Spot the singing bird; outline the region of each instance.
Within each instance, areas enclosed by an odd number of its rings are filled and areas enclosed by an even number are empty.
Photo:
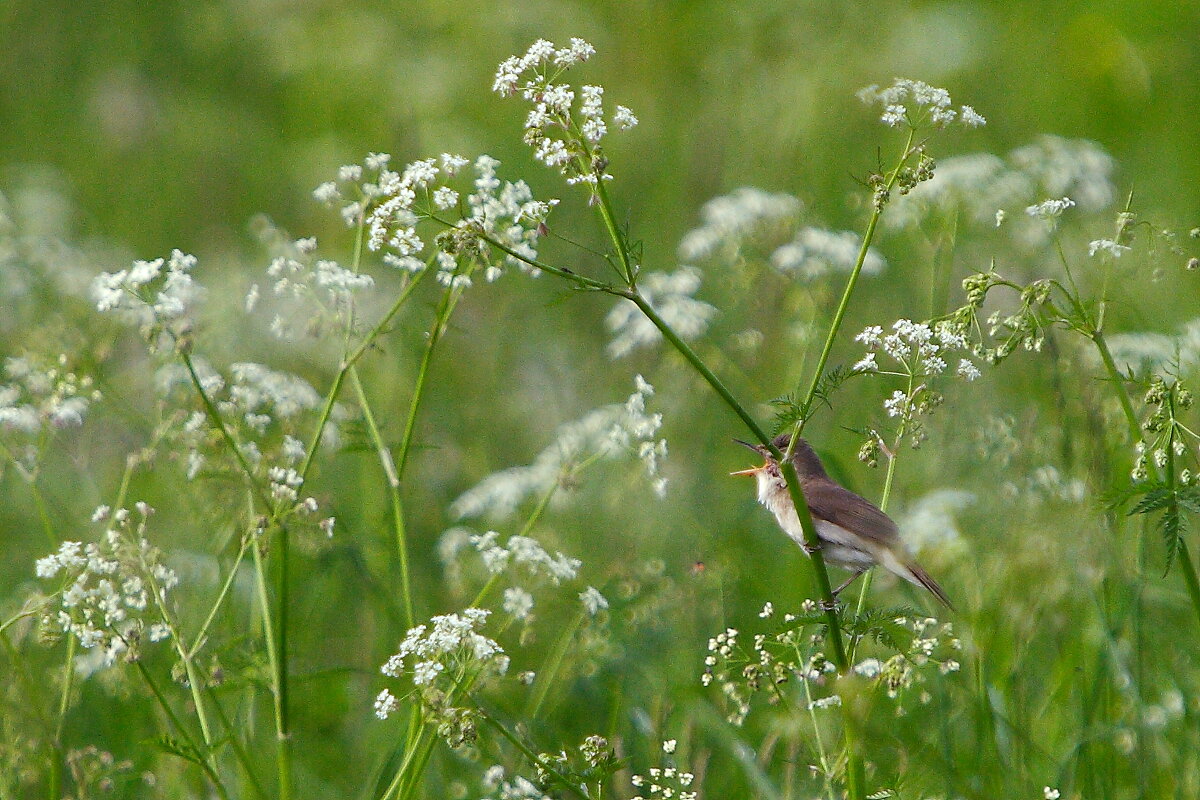
[[[918,564],[901,539],[896,524],[885,513],[869,501],[841,486],[829,477],[816,454],[804,438],[797,441],[792,457],[803,495],[809,507],[825,562],[851,570],[852,575],[832,593],[835,597],[871,566],[879,565],[900,577],[927,590],[949,608],[953,607],[943,590]],[[779,525],[788,536],[808,552],[800,522],[779,465],[766,447],[735,440],[764,456],[767,460],[762,466],[730,473],[756,477],[758,501],[773,513]],[[772,443],[781,452],[786,453],[790,443],[790,434],[781,434]]]

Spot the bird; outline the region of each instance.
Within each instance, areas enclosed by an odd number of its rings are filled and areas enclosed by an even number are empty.
[[[816,453],[804,438],[799,438],[793,451],[792,460],[799,478],[800,488],[811,513],[824,561],[851,571],[852,575],[833,592],[834,598],[870,567],[877,565],[928,591],[950,610],[954,607],[937,582],[923,570],[901,539],[895,522],[871,502],[845,488],[829,477]],[[762,466],[734,472],[730,475],[752,476],[756,479],[758,501],[773,513],[782,530],[808,553],[810,549],[805,540],[800,522],[779,465],[767,447],[734,439],[767,459]],[[783,433],[773,440],[774,447],[785,454],[791,443],[791,434]]]

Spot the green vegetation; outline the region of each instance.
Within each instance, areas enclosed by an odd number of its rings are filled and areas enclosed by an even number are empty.
[[[0,798],[166,797],[557,798],[1189,798],[1200,794],[1200,588],[1194,535],[1200,431],[1191,399],[1200,357],[1200,215],[1194,44],[1174,4],[1143,6],[1135,16],[1078,7],[1046,23],[1042,6],[779,7],[566,5],[532,9],[234,4],[114,5],[83,10],[14,4],[0,13],[7,46],[0,55],[0,370]],[[778,432],[804,433],[836,480],[885,508],[957,610],[880,570],[830,602],[844,574],[788,541],[736,471],[754,465],[735,437],[768,445]],[[783,470],[810,545],[817,540],[791,464]]]

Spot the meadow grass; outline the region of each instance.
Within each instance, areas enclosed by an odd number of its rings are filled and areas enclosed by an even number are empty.
[[[892,160],[861,178],[860,231],[829,230],[795,197],[748,188],[708,201],[670,268],[648,259],[621,202],[621,163],[608,157],[610,137],[636,135],[637,114],[584,77],[595,49],[579,38],[561,47],[544,40],[499,65],[492,90],[525,106],[524,142],[591,227],[558,229],[559,199],[538,199],[520,172],[490,157],[441,154],[397,167],[381,152],[344,167],[312,193],[345,227],[319,242],[258,222],[269,266],[235,286],[200,282],[204,267],[183,251],[111,271],[61,262],[34,245],[15,206],[4,210],[5,269],[31,289],[14,314],[32,324],[51,305],[71,323],[25,339],[42,346],[6,358],[0,396],[0,457],[18,531],[0,623],[5,665],[0,797],[153,796],[435,798],[1044,798],[1191,797],[1199,793],[1195,648],[1200,598],[1188,527],[1200,504],[1190,381],[1200,348],[1193,323],[1149,335],[1132,326],[1191,285],[1198,232],[1153,225],[1112,185],[1112,160],[1091,143],[1044,136],[1008,154],[936,158],[941,143],[986,122],[943,90],[906,78],[859,93]],[[952,613],[882,574],[838,601],[792,461],[772,443],[780,430],[812,440],[834,476],[885,508],[956,603]],[[781,463],[811,557],[779,535],[748,489],[723,477],[743,457],[732,436],[754,438]],[[606,354],[573,342],[576,304],[610,333]],[[531,443],[522,461],[497,464],[515,415]],[[512,376],[489,368],[514,349],[533,365]],[[588,390],[596,375],[621,372],[619,394]],[[560,396],[574,397],[578,415],[548,408]]]

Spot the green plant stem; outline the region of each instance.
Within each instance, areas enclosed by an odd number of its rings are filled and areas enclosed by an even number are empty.
[[[143,663],[139,659],[135,663],[140,673],[173,726],[183,738],[186,744],[198,757],[198,764],[208,776],[219,796],[224,800],[228,800],[229,795],[219,776],[209,762],[211,754],[207,747],[203,750],[199,747],[190,733],[173,710],[158,686]]]
[[[808,679],[802,679],[807,704],[808,714],[812,724],[826,791],[830,800],[835,800],[830,766],[814,707],[810,685]]]
[[[218,717],[226,733],[229,742],[235,754],[237,760],[250,783],[255,795],[262,800],[269,800],[267,793],[254,773],[248,752],[242,743],[239,735],[232,725],[219,700],[214,691],[210,687],[207,692]]]
[[[780,464],[805,537],[806,549],[810,555],[830,633],[829,639],[833,648],[834,663],[843,675],[849,666],[828,572],[809,508],[800,488],[800,483],[793,462],[785,458],[773,442],[720,380],[645,299],[636,290],[621,294],[633,302],[675,348],[739,417]]]
[[[535,688],[526,707],[525,718],[531,722],[537,718],[553,683],[557,677],[574,636],[586,618],[587,610],[582,608],[572,621],[561,633],[543,668],[537,672]]]
[[[180,353],[180,357],[200,398],[211,423],[217,428],[223,439],[237,461],[252,490],[265,508],[270,510],[274,504],[256,479],[252,468],[247,461],[241,449],[224,423],[219,411],[205,390],[189,353],[185,351]]]
[[[257,592],[272,684],[273,714],[277,747],[277,778],[280,798],[290,797],[291,776],[289,739],[283,693],[281,684],[285,678],[267,591],[268,579],[258,541],[252,541],[251,548],[255,567]]]
[[[1131,439],[1135,443],[1141,440],[1141,428],[1123,379],[1112,356],[1102,331],[1098,327],[1089,332],[1089,337],[1095,344],[1105,368],[1109,381],[1113,386],[1123,410]],[[1200,582],[1187,544],[1181,538],[1177,559],[1193,609],[1200,621]]]
[[[192,648],[186,654],[186,658],[193,658],[205,642],[208,630],[225,599],[230,591],[238,570],[244,558],[247,549],[253,537],[248,535],[243,538],[242,544],[226,579],[204,622],[194,636]]]
[[[905,433],[905,428],[903,420],[888,457],[888,463],[879,508],[886,513],[890,501],[901,442]],[[863,578],[856,604],[855,615],[859,616],[863,613],[867,597],[873,583],[874,568],[867,570]],[[908,377],[907,397],[912,397],[913,391],[914,375],[910,373]],[[852,642],[852,660],[857,650],[858,640]]]
[[[492,717],[480,707],[476,706],[476,710],[480,718],[491,726],[518,749],[531,763],[557,778],[564,788],[583,800],[592,800],[586,789],[574,785],[563,775],[543,759],[503,725]]]
[[[807,417],[849,304],[850,298],[855,288],[863,267],[879,221],[882,215],[882,208],[875,204],[865,230],[859,252],[831,324],[808,390],[802,405],[803,417]],[[904,164],[910,156],[915,131],[910,129],[901,155],[895,167],[889,174],[884,191],[889,192],[894,188]],[[801,433],[802,424],[797,426],[794,435]]]
[[[356,368],[352,366],[349,374],[373,444],[376,450],[388,487],[389,498],[394,533],[400,565],[402,598],[405,617],[406,629],[411,629],[415,624],[407,543],[406,527],[400,490],[401,482],[390,451],[383,439]]]
[[[289,691],[290,683],[288,658],[289,600],[290,581],[289,534],[287,527],[279,526],[278,549],[277,597],[278,611],[276,677],[277,716],[279,743],[279,788],[281,800],[288,800],[291,796],[292,783],[291,770],[291,745]]]
[[[449,287],[443,295],[435,314],[435,321],[428,333],[428,338],[418,370],[403,433],[396,467],[398,478],[402,478],[408,458],[415,429],[416,420],[429,369],[436,347],[447,327],[449,318],[461,296],[461,292]]]
[[[423,718],[418,722],[418,732],[411,746],[406,750],[405,757],[390,783],[381,796],[380,800],[391,800],[400,789],[408,772],[408,768],[420,746],[424,744],[424,739],[426,725]]]

